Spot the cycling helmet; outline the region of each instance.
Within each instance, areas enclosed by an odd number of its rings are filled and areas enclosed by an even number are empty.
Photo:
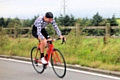
[[[47,12],[45,15],[46,18],[53,18],[53,13],[51,12]]]

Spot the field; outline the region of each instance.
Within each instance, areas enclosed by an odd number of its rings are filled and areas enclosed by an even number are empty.
[[[116,20],[120,27],[120,18],[117,18]]]
[[[103,69],[107,70],[118,71],[120,72],[120,40],[117,38],[107,38],[107,41],[105,45],[103,42],[103,38],[85,38],[85,36],[75,36],[75,35],[72,31],[70,34],[66,36],[67,40],[66,44],[60,45],[61,41],[57,41],[54,43],[55,47],[59,49],[62,52],[65,57],[67,64],[77,64],[83,66],[85,66],[95,68]],[[30,51],[33,46],[37,45],[38,41],[34,38],[15,38],[17,39],[10,38],[6,36],[0,36],[0,54],[8,55],[13,56],[19,56],[26,57],[30,57]]]

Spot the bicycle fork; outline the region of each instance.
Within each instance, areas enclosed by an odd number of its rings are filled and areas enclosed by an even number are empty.
[[[59,62],[61,63],[60,57],[59,56],[55,49],[54,50],[52,54],[54,61],[55,65],[58,61]]]

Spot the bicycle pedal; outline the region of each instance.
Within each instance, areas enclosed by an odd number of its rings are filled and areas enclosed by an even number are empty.
[[[36,65],[38,62],[35,62]]]
[[[37,64],[38,63],[38,59],[34,60],[34,63]]]
[[[38,64],[35,65],[38,67]]]
[[[47,69],[47,64],[43,64],[43,68],[46,69]]]

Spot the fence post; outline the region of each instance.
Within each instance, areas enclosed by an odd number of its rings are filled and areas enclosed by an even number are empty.
[[[106,26],[106,36],[109,37],[111,36],[111,28],[110,23],[107,23]]]
[[[76,34],[77,36],[80,35],[80,24],[77,23],[76,26]]]
[[[2,34],[2,27],[0,27],[0,37]]]
[[[17,28],[14,28],[14,38],[18,37],[17,36]]]
[[[106,33],[104,37],[103,36],[103,40],[104,44],[107,44],[109,42],[109,38],[111,35],[111,28],[110,23],[107,23],[106,26]]]

